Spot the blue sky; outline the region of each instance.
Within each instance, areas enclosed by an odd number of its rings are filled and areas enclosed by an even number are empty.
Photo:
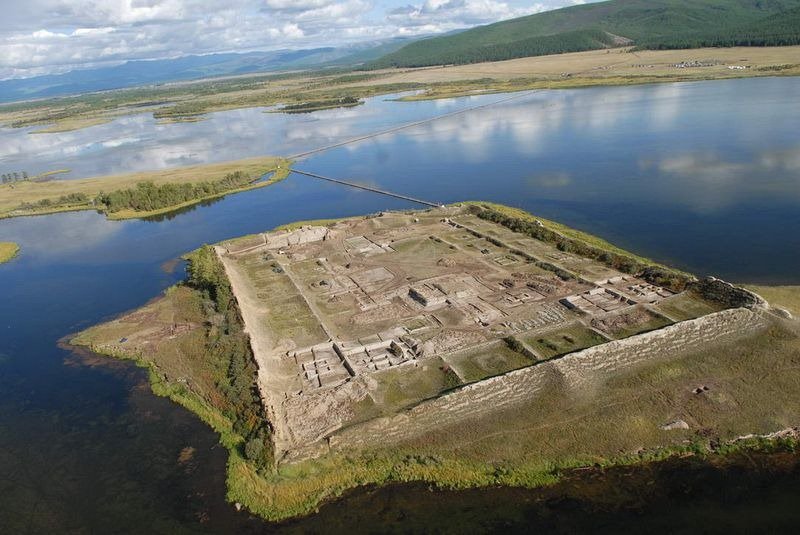
[[[396,36],[411,36],[436,33],[492,22],[585,2],[581,0],[541,0],[537,1],[503,0],[88,0],[0,0],[0,79],[66,71],[76,68],[116,64],[129,59],[149,59],[218,52],[318,47],[384,39]]]

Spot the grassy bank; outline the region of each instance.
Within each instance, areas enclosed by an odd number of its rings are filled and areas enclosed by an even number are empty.
[[[278,169],[274,169],[271,177],[266,180],[260,180],[256,182],[250,182],[240,187],[235,187],[211,194],[198,196],[187,201],[175,204],[170,204],[162,208],[147,210],[136,210],[128,208],[113,212],[107,212],[107,217],[112,220],[118,220],[138,218],[144,218],[167,214],[191,206],[212,200],[221,198],[228,195],[265,187],[283,180],[290,174],[290,162],[284,159],[284,163]]]
[[[0,264],[7,262],[11,260],[16,257],[20,249],[17,243],[11,242],[0,242]]]
[[[210,247],[205,246],[186,256],[189,262],[187,282],[166,290],[165,295],[135,312],[117,320],[83,331],[70,340],[70,344],[88,347],[97,353],[133,360],[139,365],[148,369],[150,381],[156,394],[170,398],[196,413],[220,434],[223,445],[244,455],[258,470],[273,465],[269,423],[262,416],[262,406],[256,385],[256,367],[242,321],[223,268]],[[143,330],[131,332],[132,327]]]
[[[762,329],[741,339],[713,339],[685,352],[624,369],[608,377],[598,377],[577,393],[555,378],[535,398],[513,407],[477,412],[466,422],[443,424],[429,432],[383,447],[348,450],[298,462],[270,464],[263,457],[270,441],[270,422],[247,392],[256,392],[252,356],[235,301],[217,260],[206,251],[191,255],[189,283],[170,289],[163,297],[124,317],[90,329],[75,337],[73,343],[87,346],[99,353],[131,359],[148,368],[154,392],[167,396],[196,413],[220,434],[220,442],[230,451],[227,482],[229,498],[267,519],[278,520],[312,512],[319,504],[361,485],[421,481],[437,487],[458,489],[498,485],[535,487],[554,483],[574,468],[616,466],[656,461],[678,455],[717,455],[740,451],[795,450],[798,446],[796,435],[737,438],[749,434],[766,435],[798,424],[800,409],[800,372],[796,369],[800,347],[800,323],[771,317]],[[538,219],[549,230],[608,252],[638,258],[597,238],[554,222]],[[781,304],[800,303],[800,287],[778,289]],[[492,208],[516,219],[535,220],[533,215],[493,204]],[[668,430],[666,423],[684,421],[687,426]]]
[[[291,161],[273,157],[262,157],[227,162],[183,167],[172,169],[71,180],[55,180],[43,182],[25,181],[0,186],[0,218],[53,213],[80,210],[95,210],[106,212],[111,219],[122,219],[144,217],[165,213],[233,193],[266,186],[288,177]],[[190,199],[175,197],[178,201],[166,200],[165,205],[152,209],[143,209],[132,206],[111,208],[103,204],[103,198],[135,189],[148,183],[164,192],[190,188],[193,194]],[[270,172],[274,173],[269,180],[259,181],[262,176]],[[235,181],[222,182],[232,175],[240,177]]]

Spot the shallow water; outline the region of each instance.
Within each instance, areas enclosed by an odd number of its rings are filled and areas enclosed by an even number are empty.
[[[0,268],[0,510],[0,531],[141,532],[260,530],[262,525],[224,503],[224,453],[213,434],[187,411],[149,393],[143,372],[125,363],[76,357],[56,344],[63,336],[140,305],[182,277],[182,266],[174,259],[199,245],[266,229],[295,220],[338,217],[413,206],[407,202],[295,175],[277,185],[232,196],[158,221],[107,221],[99,214],[84,212],[0,221],[0,239],[20,242],[23,255]],[[511,204],[592,232],[634,251],[702,274],[711,273],[736,280],[800,283],[800,134],[799,79],[779,78],[533,93],[518,99],[343,147],[298,162],[297,167],[339,178],[348,178],[441,203],[481,198]],[[214,114],[204,123],[158,126],[142,115],[66,135],[0,131],[1,167],[73,167],[74,173],[94,174],[305,150],[372,131],[502,98],[494,95],[442,102],[398,103],[375,99],[358,108],[287,117],[250,110]],[[535,520],[520,496],[495,489],[470,494],[422,495],[434,505],[430,515],[467,515],[503,504],[489,528]],[[421,509],[412,489],[357,493],[342,503],[384,512],[364,517],[379,525]],[[338,503],[300,525],[312,530],[352,520],[353,511]],[[750,474],[764,487],[799,499],[800,490],[761,478],[758,465]],[[718,511],[725,501],[703,493],[709,511]],[[178,462],[183,449],[194,448],[189,461]],[[753,499],[754,507],[773,512],[772,505]],[[116,136],[137,140],[117,144]],[[96,146],[82,150],[91,137]]]

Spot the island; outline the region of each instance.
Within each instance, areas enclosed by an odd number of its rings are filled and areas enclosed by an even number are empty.
[[[103,213],[110,219],[125,219],[149,217],[167,213],[234,193],[267,186],[286,178],[290,172],[292,161],[277,157],[258,157],[232,161],[83,179],[64,179],[44,181],[22,180],[0,185],[0,218],[45,214],[68,211],[93,210]]]
[[[421,481],[444,489],[500,485],[535,487],[552,483],[572,469],[648,462],[676,455],[713,455],[745,448],[772,450],[797,447],[799,435],[793,417],[800,409],[800,325],[789,309],[772,305],[754,291],[711,277],[700,279],[625,251],[598,238],[513,208],[478,201],[419,211],[386,212],[331,221],[301,223],[204,247],[187,254],[187,279],[140,309],[77,334],[70,342],[104,355],[133,360],[148,370],[153,391],[185,406],[216,430],[228,451],[228,499],[270,521],[310,513],[320,504],[360,485]],[[797,303],[798,289],[782,288],[774,297]]]
[[[0,264],[10,261],[18,255],[20,249],[19,245],[13,242],[0,242]]]
[[[271,110],[271,112],[294,114],[303,113],[310,113],[316,111],[341,108],[355,107],[364,104],[364,101],[352,96],[345,96],[343,97],[337,97],[323,100],[309,101],[305,101],[292,104],[287,104],[275,110]]]

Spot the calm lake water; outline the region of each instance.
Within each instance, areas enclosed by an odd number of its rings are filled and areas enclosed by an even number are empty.
[[[84,212],[0,221],[0,239],[21,243],[23,255],[0,268],[0,528],[0,532],[179,532],[262,531],[263,523],[236,512],[224,502],[224,453],[212,433],[185,410],[150,394],[142,372],[125,363],[73,354],[56,346],[60,338],[143,303],[183,277],[182,266],[171,261],[198,245],[271,228],[293,220],[338,217],[413,206],[403,201],[295,175],[275,186],[236,195],[157,221],[110,222],[95,213]],[[623,247],[699,274],[713,274],[733,280],[800,284],[800,78],[766,78],[734,81],[530,93],[523,97],[325,152],[296,163],[298,168],[370,184],[437,202],[483,199],[511,204],[605,237]],[[73,133],[30,135],[20,130],[0,129],[0,168],[35,172],[68,166],[75,177],[270,154],[289,154],[503,98],[495,95],[435,102],[399,103],[377,98],[358,108],[288,116],[245,110],[212,114],[207,122],[159,126],[147,115],[137,115]],[[366,519],[374,530],[385,524],[400,532],[417,522],[484,511],[487,530],[533,523],[544,527],[560,525],[536,504],[541,494],[499,490],[433,494],[406,487],[356,493],[342,503],[322,508],[320,515],[280,528],[317,531],[353,520],[344,504],[373,511]],[[742,496],[763,512],[775,510],[755,494],[800,499],[797,479],[764,478],[761,470],[742,468]],[[704,492],[701,483],[686,492],[699,492],[710,511],[718,511],[726,502]],[[603,517],[615,527],[638,517],[611,511]],[[677,509],[695,507],[678,498],[668,501]],[[577,507],[591,519],[592,501]],[[640,514],[656,514],[656,505],[650,503]],[[723,476],[709,469],[709,482]]]

